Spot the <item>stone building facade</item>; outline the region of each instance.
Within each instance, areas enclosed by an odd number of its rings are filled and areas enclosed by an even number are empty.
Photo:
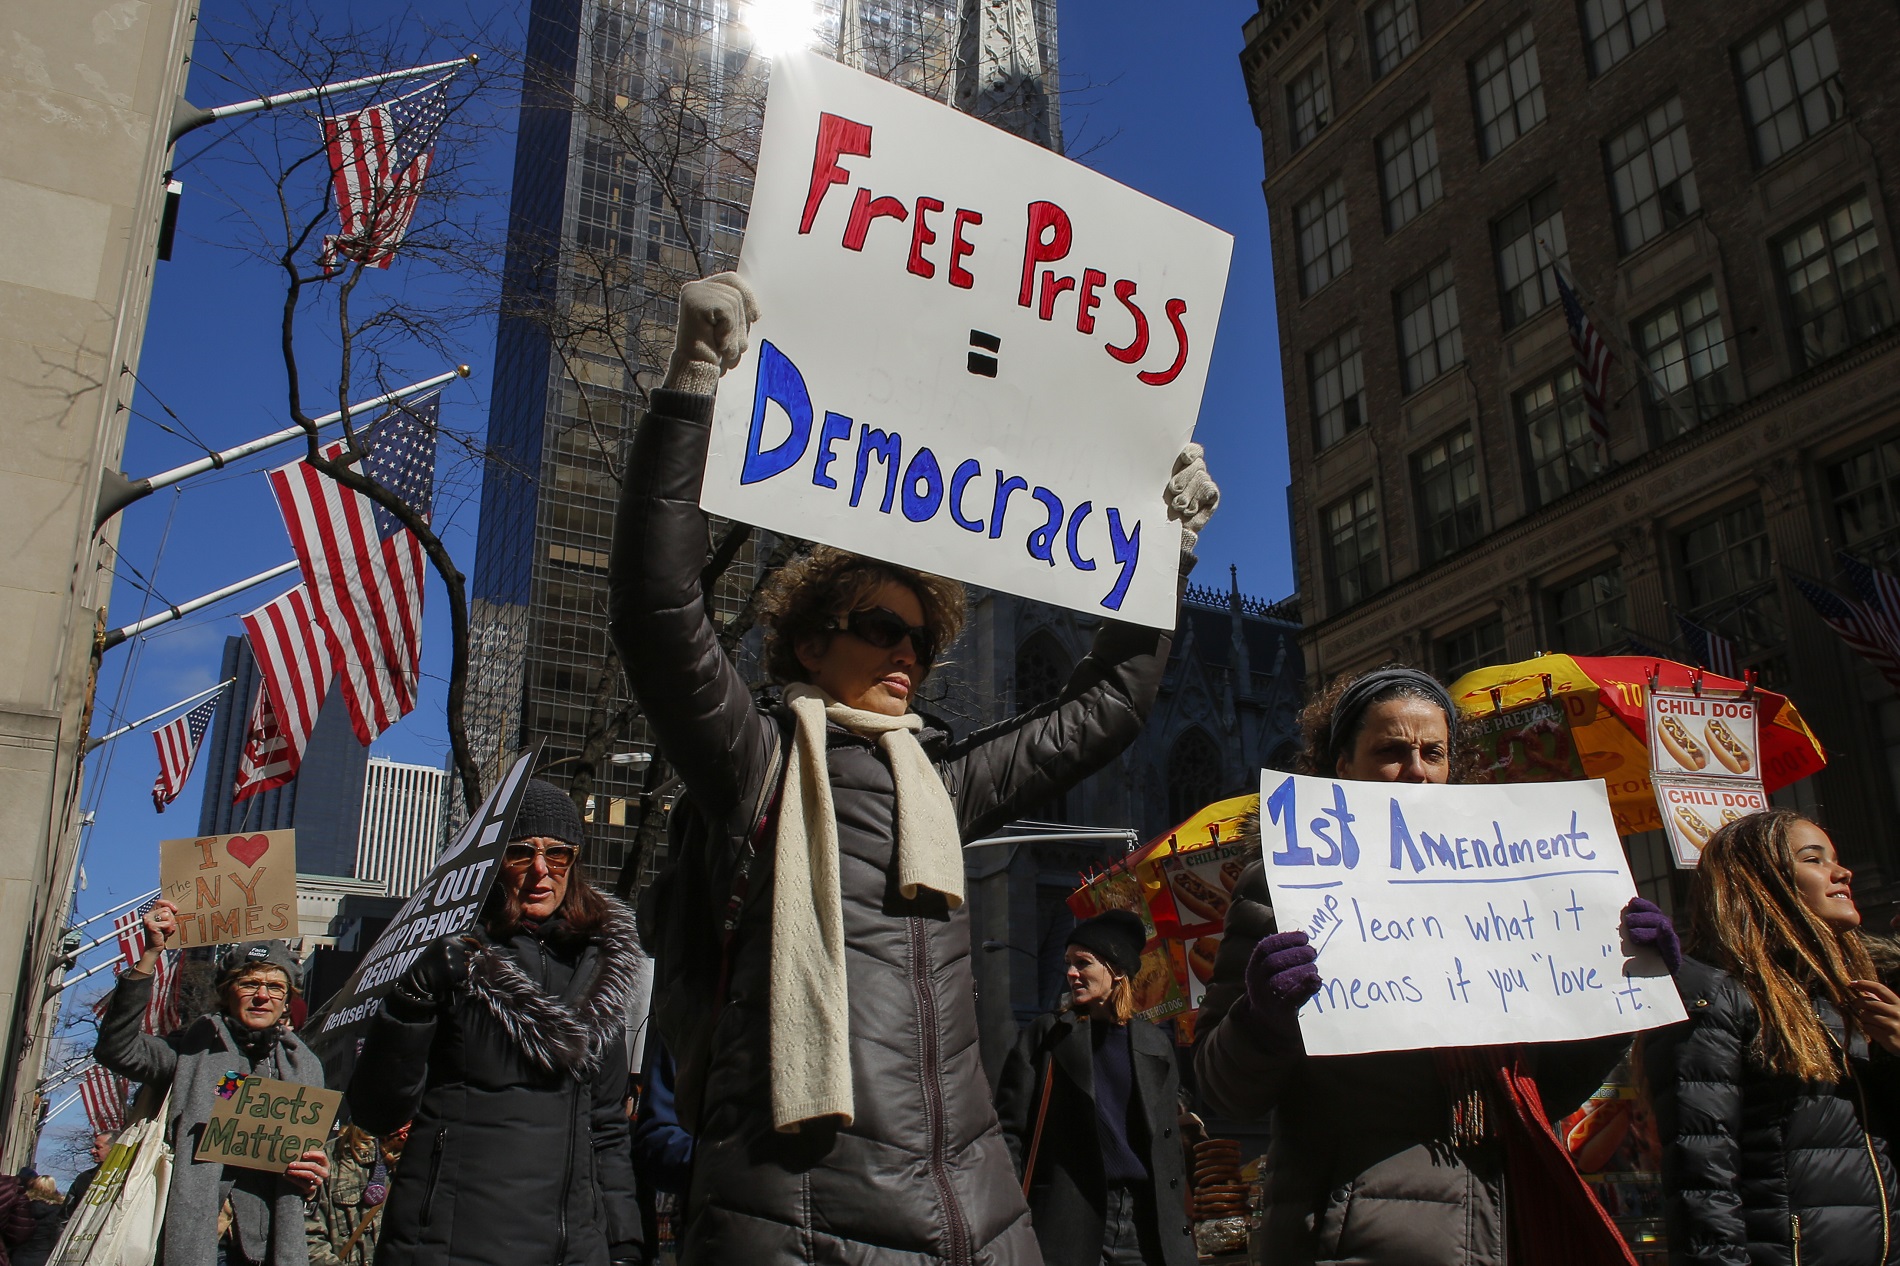
[[[1315,683],[1392,659],[1427,665],[1448,680],[1473,666],[1549,653],[1625,653],[1635,641],[1692,660],[1683,620],[1731,640],[1743,664],[1794,698],[1829,749],[1830,768],[1785,797],[1822,816],[1868,892],[1893,875],[1900,702],[1881,676],[1847,649],[1794,588],[1795,577],[1839,585],[1838,551],[1900,571],[1900,367],[1892,181],[1900,132],[1886,83],[1900,43],[1900,11],[1876,0],[1742,0],[1717,6],[1662,0],[1265,0],[1245,28],[1244,72],[1265,152],[1293,485],[1292,511],[1308,673]],[[1604,403],[1607,443],[1594,427],[1556,276],[1561,272],[1613,354]],[[1641,838],[1629,842],[1639,878],[1666,892],[1663,851]]]

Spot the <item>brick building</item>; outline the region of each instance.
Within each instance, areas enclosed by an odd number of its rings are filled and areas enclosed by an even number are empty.
[[[1472,0],[1265,0],[1246,26],[1243,66],[1265,150],[1293,483],[1291,500],[1308,672],[1316,682],[1394,658],[1428,666],[1448,681],[1472,666],[1552,652],[1625,653],[1633,639],[1691,659],[1683,619],[1734,642],[1742,662],[1794,697],[1831,752],[1830,769],[1782,797],[1823,816],[1868,890],[1897,875],[1892,821],[1900,756],[1900,701],[1885,680],[1844,646],[1793,586],[1797,576],[1839,586],[1838,550],[1900,571],[1900,334],[1895,333],[1893,177],[1900,137],[1886,79],[1900,44],[1900,11],[1881,0]],[[1553,258],[1610,344],[1605,444],[1594,427],[1551,264]],[[1667,857],[1658,840],[1630,840],[1637,876],[1661,896]]]

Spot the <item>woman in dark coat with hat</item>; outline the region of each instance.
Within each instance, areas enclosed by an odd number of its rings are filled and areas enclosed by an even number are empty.
[[[626,1115],[628,1054],[623,1025],[639,952],[632,915],[625,905],[593,890],[576,869],[583,836],[579,814],[565,792],[537,778],[529,783],[482,918],[472,931],[434,943],[400,979],[372,1021],[347,1092],[355,1124],[375,1135],[389,1134],[414,1121],[387,1199],[376,1266],[604,1266],[636,1259],[640,1242]]]
[[[1158,1027],[1133,1019],[1133,980],[1139,971],[1146,931],[1138,915],[1126,910],[1108,912],[1079,924],[1067,941],[1068,995],[1056,1012],[1039,1018],[1025,1030],[1003,1068],[995,1102],[1019,1172],[1026,1173],[1034,1229],[1047,1266],[1191,1266],[1197,1256],[1185,1210],[1185,1163],[1177,1127],[1179,1075],[1172,1043]]]

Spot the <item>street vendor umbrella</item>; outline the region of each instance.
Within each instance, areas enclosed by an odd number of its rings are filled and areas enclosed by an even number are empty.
[[[1518,663],[1476,669],[1450,687],[1462,724],[1475,730],[1483,755],[1478,781],[1513,782],[1603,778],[1619,833],[1626,836],[1663,826],[1650,780],[1645,707],[1647,684],[1652,672],[1664,687],[1687,690],[1694,686],[1697,670],[1681,663],[1649,657],[1574,657],[1554,653]],[[1769,793],[1825,768],[1827,755],[1791,700],[1758,687],[1762,782]],[[1704,690],[1740,692],[1747,683],[1703,672],[1700,679]]]

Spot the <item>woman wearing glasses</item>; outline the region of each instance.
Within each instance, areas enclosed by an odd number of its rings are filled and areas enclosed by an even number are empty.
[[[626,1114],[628,1056],[623,1019],[634,983],[638,944],[628,908],[591,888],[576,868],[584,831],[570,797],[545,780],[530,780],[494,887],[473,931],[434,943],[396,983],[371,1025],[351,1078],[348,1099],[354,1123],[374,1135],[389,1134],[414,1120],[386,1202],[376,1260],[379,1266],[520,1266],[600,1266],[636,1260],[640,1241]]]
[[[145,947],[137,964],[120,974],[101,1022],[94,1057],[101,1066],[133,1081],[170,1091],[167,1137],[175,1150],[162,1237],[162,1260],[169,1266],[260,1266],[304,1266],[308,1259],[303,1215],[305,1202],[329,1176],[329,1162],[320,1145],[305,1150],[283,1175],[196,1159],[196,1145],[226,1077],[253,1075],[314,1086],[325,1084],[320,1060],[285,1023],[288,1002],[300,985],[298,966],[281,940],[232,947],[224,953],[218,983],[219,1009],[162,1038],[143,1031],[158,958],[167,937],[177,936],[177,907],[161,899],[143,917]],[[230,1226],[220,1231],[220,1212],[229,1203]]]
[[[681,1260],[686,1263],[1039,1263],[1036,1239],[979,1061],[961,847],[1104,767],[1135,738],[1153,702],[1169,647],[1165,634],[1106,622],[1058,701],[958,740],[915,710],[919,689],[962,625],[964,596],[957,583],[822,547],[780,570],[757,596],[768,673],[783,686],[783,703],[758,704],[723,650],[700,589],[709,528],[698,502],[717,378],[742,354],[756,306],[741,281],[729,274],[684,286],[673,363],[637,433],[618,516],[610,572],[611,629],[644,714],[687,789],[668,826],[677,864],[704,863],[709,899],[686,916],[723,929],[722,911],[736,907],[708,1056],[696,1067],[679,1041],[679,1109],[697,1141]],[[1199,530],[1218,495],[1195,449],[1153,507]]]

